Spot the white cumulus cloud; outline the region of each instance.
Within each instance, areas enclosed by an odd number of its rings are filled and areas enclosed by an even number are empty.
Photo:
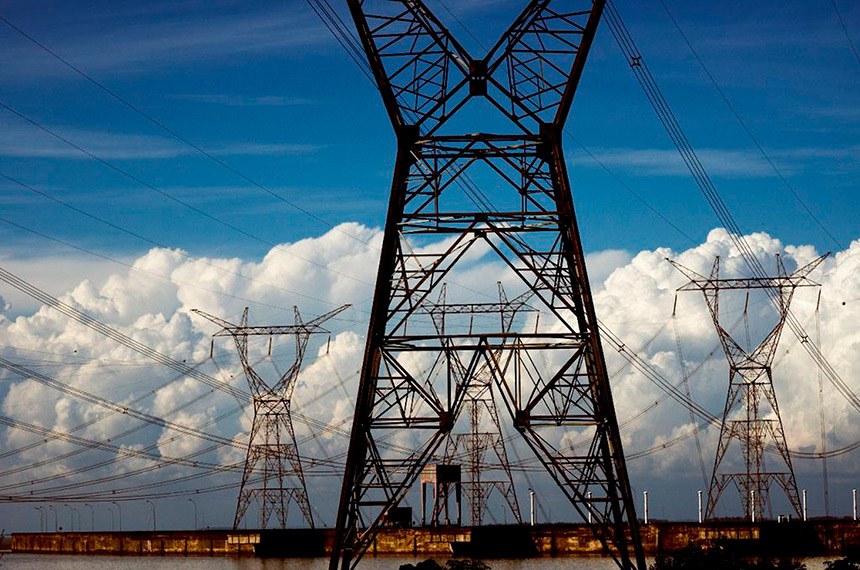
[[[195,308],[237,324],[245,306],[250,306],[250,324],[290,324],[297,304],[305,321],[347,302],[354,306],[325,324],[332,334],[313,339],[293,395],[295,435],[304,456],[329,461],[307,467],[328,472],[311,492],[330,512],[338,481],[333,465],[342,461],[350,425],[382,232],[356,224],[343,224],[320,236],[280,245],[261,259],[191,259],[176,250],[152,249],[133,261],[134,270],[100,268],[98,279],[69,283],[59,298],[138,342],[244,392],[250,391],[230,338],[211,337],[220,327],[190,311]],[[156,363],[46,306],[0,321],[0,356],[98,397],[237,443],[233,448],[150,425],[9,371],[0,372],[0,407],[5,418],[166,459],[228,463],[242,461],[253,414],[252,404]],[[704,243],[684,251],[598,252],[588,256],[597,314],[606,328],[665,378],[715,416],[721,415],[727,393],[728,368],[701,292],[675,292],[688,280],[665,260],[670,258],[705,276],[719,254],[723,278],[747,274],[729,233],[714,229]],[[691,489],[702,488],[700,460],[692,430],[702,421],[669,397],[603,339],[615,403],[634,486],[647,489],[673,477]],[[122,489],[132,484],[153,485],[151,492],[169,489],[156,484],[195,472],[178,464],[143,472],[124,482],[106,478],[152,465],[141,457],[92,466],[108,457],[96,457],[68,439],[39,444],[44,435],[6,425],[0,433],[0,452],[10,452],[0,471],[0,488],[16,494],[34,480],[38,489],[105,479],[104,488]],[[853,392],[860,392],[860,330],[860,240],[828,258],[809,277],[822,286],[798,288],[793,300],[793,314],[813,341],[819,337],[822,353]],[[786,328],[774,362],[774,383],[790,449],[821,452],[819,373],[800,340]],[[725,328],[744,345],[748,331],[743,316],[746,304],[751,341],[762,337],[773,323],[773,306],[765,297],[726,292],[721,303],[721,319]],[[860,414],[825,376],[821,376],[827,446],[831,451],[860,440]],[[482,246],[469,253],[467,267],[451,279],[464,290],[495,292],[495,282],[514,279]],[[811,246],[783,244],[777,237],[756,233],[745,238],[768,272],[775,272],[777,253],[791,272],[819,255]],[[292,339],[274,337],[271,358],[267,337],[251,338],[248,358],[266,381],[273,383],[290,367]],[[831,458],[832,477],[844,479],[860,467],[856,451]],[[820,462],[796,458],[795,467],[802,484],[820,484]],[[709,477],[718,433],[713,425],[701,430],[699,439]],[[239,480],[237,471],[175,484],[196,489]],[[681,381],[682,368],[693,372],[686,389]],[[570,433],[564,442],[576,445],[584,434]],[[0,310],[9,311],[8,304],[0,296]],[[402,433],[391,442],[409,443]]]

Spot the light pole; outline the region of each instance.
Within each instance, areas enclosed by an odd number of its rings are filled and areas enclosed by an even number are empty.
[[[112,501],[112,504],[116,505],[118,510],[119,531],[121,532],[122,530],[122,516],[121,507],[119,503],[115,501]]]
[[[698,511],[698,523],[702,524],[703,520],[703,494],[702,490],[697,491]]]
[[[115,526],[114,527],[115,518],[114,513],[110,505],[107,505],[108,510],[110,514],[111,520],[111,530],[113,533]]]
[[[530,511],[530,522],[531,526],[534,526],[536,522],[535,517],[535,493],[533,489],[529,487]]]
[[[643,493],[643,502],[644,520],[644,524],[649,524],[648,501],[648,492],[646,489]]]
[[[152,509],[153,523],[153,531],[157,531],[156,516],[156,511],[155,506],[153,502],[149,500],[144,501],[149,504],[151,504],[150,505]]]
[[[587,495],[588,514],[587,517],[588,522],[590,525],[593,521],[592,512],[592,505],[591,501],[592,497],[592,492],[588,490]]]
[[[58,519],[57,521],[58,515],[56,509],[53,505],[48,505],[48,510],[53,510],[55,515],[55,532],[57,532],[58,528]]]
[[[89,508],[91,512],[91,532],[94,532],[94,510],[93,506],[88,503],[84,503],[84,506]]]
[[[198,516],[197,518],[198,513],[198,509],[196,501],[195,502],[193,498],[188,498],[188,502],[189,501],[193,504],[194,508],[194,526],[192,530],[196,530],[198,525],[197,524]]]
[[[804,522],[807,521],[807,490],[803,488],[802,493],[802,519]]]
[[[854,521],[857,521],[857,491],[856,489],[852,489],[852,517]]]

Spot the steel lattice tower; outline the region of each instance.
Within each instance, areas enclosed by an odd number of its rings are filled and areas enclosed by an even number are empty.
[[[468,479],[464,486],[473,526],[481,526],[489,506],[488,501],[493,491],[502,497],[517,524],[522,523],[522,519],[493,389],[493,377],[487,362],[483,362],[472,373],[472,379],[465,391],[464,412],[469,419],[468,431],[464,433],[450,433],[446,441],[443,464],[452,464],[465,459]],[[473,318],[477,315],[488,315],[499,319],[500,331],[506,334],[510,333],[518,315],[536,311],[525,303],[532,294],[528,292],[515,299],[508,300],[503,285],[498,282],[498,303],[482,303],[446,305],[446,288],[444,284],[438,302],[428,306],[437,331],[441,335],[445,334],[447,317],[464,313]],[[494,456],[492,465],[487,459],[488,454]],[[437,519],[439,513],[434,511],[434,515]]]
[[[235,324],[196,309],[192,311],[222,327],[213,337],[233,337],[252,395],[253,419],[233,527],[238,528],[252,502],[259,503],[259,528],[265,529],[272,514],[276,516],[280,528],[286,528],[290,501],[297,504],[307,524],[313,529],[314,524],[301,457],[291,418],[290,406],[306,348],[312,335],[330,333],[320,325],[350,306],[344,305],[306,323],[302,321],[298,308],[294,308],[294,325],[248,326],[248,307],[244,309],[240,324]],[[276,335],[293,335],[295,340],[295,357],[293,363],[274,385],[270,385],[255,371],[248,358],[248,336],[266,336],[270,337],[269,352],[271,356],[271,338]],[[259,480],[253,480],[252,476],[259,476]]]
[[[797,516],[801,518],[801,503],[773,384],[772,364],[795,290],[803,286],[818,286],[807,277],[825,259],[825,254],[788,275],[781,258],[777,256],[778,277],[719,279],[720,257],[716,258],[708,278],[670,260],[672,264],[691,280],[677,291],[702,291],[729,365],[729,386],[720,429],[705,517],[713,518],[717,506],[727,486],[734,484],[738,490],[745,515],[755,520],[763,520],[766,510],[770,515],[770,488],[775,482],[785,493]],[[720,318],[720,292],[730,290],[757,290],[764,291],[772,301],[777,313],[777,323],[757,346],[745,348],[722,326]],[[727,469],[723,464],[728,452],[735,446],[740,447],[745,469],[741,473]],[[764,453],[768,445],[776,449],[777,465],[765,466]]]
[[[421,0],[346,0],[397,138],[397,154],[337,523],[331,568],[352,569],[415,483],[421,471],[452,432],[481,369],[485,367],[513,426],[579,515],[623,569],[646,567],[577,225],[562,144],[562,132],[603,8],[603,0],[531,0],[483,58],[472,57]],[[541,312],[540,328],[509,331],[480,318],[447,323],[443,334],[436,330],[428,313],[421,310],[427,299],[436,299],[443,284],[455,285],[460,271],[477,252],[490,252],[519,287],[533,295],[529,303]],[[571,453],[567,440],[573,432],[592,439],[585,453]]]

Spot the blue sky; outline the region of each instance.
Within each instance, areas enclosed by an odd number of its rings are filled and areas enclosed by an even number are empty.
[[[349,301],[357,306],[341,324],[342,375],[354,374],[362,349],[379,241],[394,158],[394,138],[377,93],[303,2],[107,3],[0,2],[0,15],[147,114],[227,165],[228,169],[176,139],[105,94],[4,23],[0,27],[0,263],[54,294],[67,293],[87,277],[95,282],[67,295],[98,317],[181,358],[207,357],[210,329],[187,318],[187,308],[203,307],[217,314],[236,315],[251,297],[257,323],[283,318],[295,302],[310,316]],[[777,1],[692,3],[664,0],[714,78],[785,181],[772,168],[710,82],[658,0],[642,3],[620,0],[616,4],[690,140],[744,233],[766,232],[752,240],[757,251],[770,256],[791,244],[844,252],[840,260],[827,261],[824,337],[839,372],[854,385],[860,361],[852,347],[860,303],[860,251],[856,192],[860,163],[860,4],[848,2]],[[662,261],[671,249],[706,268],[715,250],[730,255],[727,237],[711,230],[719,225],[656,118],[605,25],[601,25],[576,97],[565,142],[579,222],[593,280],[601,282],[618,268],[599,295],[601,314],[630,346],[642,346],[669,317],[680,277]],[[6,289],[0,289],[0,353],[59,362],[59,373],[74,379],[78,349],[117,367],[129,356],[53,314],[7,320],[37,310]],[[651,488],[654,513],[692,517],[698,475],[687,448],[632,466],[636,489]],[[520,3],[503,0],[435,2],[440,17],[475,53],[507,24]],[[816,446],[817,391],[793,389],[811,376],[790,357],[780,389],[781,405],[797,414],[791,445]],[[3,413],[43,413],[45,424],[64,430],[86,407],[61,415],[53,397],[16,381],[17,389],[3,386]],[[663,407],[632,431],[629,452],[650,448],[684,430],[686,411]],[[704,361],[714,339],[699,298],[689,300],[690,362]],[[725,365],[717,357],[692,389],[717,414],[725,395]],[[660,393],[633,373],[616,381],[636,398],[619,398],[620,418],[631,417]],[[833,390],[834,446],[856,440],[856,415]],[[832,471],[842,513],[857,466],[852,455]],[[93,390],[121,401],[123,388],[141,381],[130,372],[123,379],[87,378]],[[645,355],[671,376],[674,339],[666,332]],[[180,249],[257,278],[246,282],[178,254],[152,249],[155,244]],[[164,389],[163,402],[179,401],[194,393],[193,383]],[[218,525],[230,521],[234,499],[229,493],[220,499]],[[815,298],[806,296],[795,302],[808,325]],[[145,272],[172,275],[165,282],[112,263],[133,263]],[[102,160],[98,161],[36,127],[35,122]],[[348,412],[327,402],[325,413],[342,422]],[[802,484],[814,484],[818,466],[805,465]],[[463,278],[485,287],[487,279],[476,270]],[[221,432],[231,435],[248,428],[236,420]],[[637,287],[650,303],[630,302],[630,291]],[[683,508],[670,498],[680,488],[688,499]],[[136,516],[139,529],[147,526],[145,505]],[[793,250],[794,260],[809,260],[810,251]],[[312,376],[332,380],[322,363]],[[660,475],[684,471],[681,484]],[[188,514],[176,506],[175,525]]]
[[[198,254],[260,256],[270,245],[320,233],[342,221],[382,224],[393,156],[393,137],[376,93],[304,3],[147,3],[75,3],[3,2],[0,13],[127,100],[253,180],[316,216],[317,220],[253,186],[174,139],[102,93],[7,26],[0,26],[0,64],[4,70],[0,101],[162,191],[260,238],[256,240],[191,210],[89,158],[4,109],[0,109],[0,172],[157,242]],[[856,237],[857,206],[851,199],[860,166],[860,66],[832,6],[814,2],[726,2],[693,6],[673,1],[667,4],[711,72],[783,175],[826,229],[821,228],[784,186],[714,89],[658,2],[646,3],[618,2],[618,6],[678,118],[744,231],[764,230],[792,243],[810,243],[823,250],[837,248],[827,231],[843,246]],[[694,185],[605,27],[600,28],[570,119],[566,146],[586,251],[690,245],[718,223]],[[0,178],[3,217],[19,225],[113,257],[147,250],[152,244],[127,236]],[[515,2],[454,2],[439,14],[466,43],[475,43],[459,23],[481,22],[479,38],[489,39],[508,18]],[[32,256],[64,247],[5,223],[0,226],[6,256]],[[860,9],[850,2],[837,3],[849,34],[860,35]],[[645,206],[577,145],[582,144],[649,204]],[[657,217],[650,208],[658,209],[687,235]]]

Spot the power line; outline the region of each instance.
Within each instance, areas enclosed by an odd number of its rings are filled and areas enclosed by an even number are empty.
[[[678,32],[715,89],[723,100],[737,121],[784,186],[818,226],[840,249],[845,249],[842,244],[827,228],[815,214],[771,158],[751,129],[710,71],[670,10],[664,0],[659,1]]]
[[[838,6],[836,0],[831,0],[831,4],[837,17],[848,43],[852,54],[860,67],[860,55],[854,41],[851,36],[844,19]]]
[[[335,306],[335,303],[255,278],[235,270],[215,264],[205,259],[192,256],[180,249],[174,248],[107,220],[39,189],[19,179],[0,172],[0,177],[46,199],[54,202],[70,210],[120,232],[124,233],[153,246],[168,250],[192,262],[200,263],[218,270],[241,278],[248,281],[283,291],[283,292],[327,305]],[[209,292],[243,301],[281,310],[287,310],[287,308],[233,295],[223,291],[216,291],[203,288],[196,284],[179,281],[170,276],[161,275],[75,245],[5,219],[1,219],[6,223],[44,238],[129,268],[134,271],[143,272],[174,282],[194,287]]]
[[[284,307],[235,295],[224,291],[213,290],[194,284],[179,280],[171,276],[160,274],[117,259],[82,247],[61,239],[54,237],[35,229],[27,227],[0,216],[0,222],[50,241],[127,268],[132,272],[146,274],[173,283],[188,286],[224,297],[284,311],[289,309]],[[308,297],[300,293],[295,292],[297,296]],[[311,299],[322,301],[323,300],[311,297]]]
[[[138,176],[97,155],[5,103],[0,100],[0,107],[35,127],[126,178],[178,204],[207,219],[230,229],[235,232],[264,245],[282,251],[290,256],[322,269],[339,275],[348,279],[364,285],[373,286],[371,284],[308,258],[295,254],[282,246],[241,228],[230,222],[222,219],[201,209],[147,182]]]
[[[0,267],[0,279],[24,293],[59,311],[59,312],[76,321],[144,356],[195,379],[211,387],[224,392],[241,402],[246,403],[250,400],[250,395],[245,391],[230,385],[168,356],[114,329],[83,312],[55,298],[19,277]]]
[[[233,167],[221,159],[184,137],[150,114],[144,111],[116,92],[111,89],[77,66],[72,63],[0,14],[0,21],[43,50],[72,71],[83,78],[101,91],[178,141],[184,144],[253,186],[311,218],[329,227],[335,227],[332,223],[277,193]],[[346,235],[362,243],[368,242],[340,230]]]
[[[649,101],[706,200],[725,227],[732,242],[741,254],[741,258],[755,277],[765,278],[767,273],[755,255],[730,211],[703,166],[690,142],[677,120],[619,14],[611,1],[606,1],[606,19],[616,41]],[[796,337],[804,341],[803,346],[815,363],[823,369],[828,379],[855,408],[860,412],[860,399],[825,358],[820,349],[809,337],[793,313],[789,311],[786,322]],[[765,290],[772,302],[779,306],[779,294],[773,291]]]

